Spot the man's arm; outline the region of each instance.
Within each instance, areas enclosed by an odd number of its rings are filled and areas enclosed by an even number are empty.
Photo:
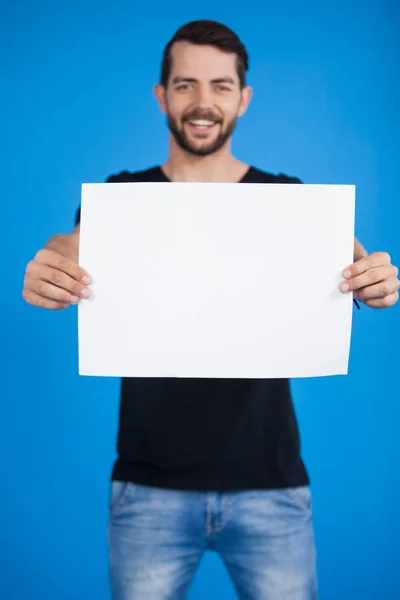
[[[80,228],[79,223],[70,234],[64,234],[56,235],[49,239],[43,248],[38,251],[33,260],[28,263],[26,269],[22,294],[23,298],[31,305],[52,310],[58,310],[66,308],[72,304],[77,304],[81,298],[88,298],[91,292],[87,287],[91,279],[88,273],[78,265],[78,259]]]
[[[354,244],[354,263],[345,268],[343,272],[344,280],[340,286],[343,293],[353,292],[354,299],[358,299],[371,308],[387,308],[392,306],[398,302],[400,282],[398,278],[398,268],[391,264],[391,258],[387,252],[377,252],[369,254],[356,238]]]
[[[354,262],[358,261],[359,260],[364,257],[368,256],[368,252],[366,250],[359,241],[355,237],[354,242]]]

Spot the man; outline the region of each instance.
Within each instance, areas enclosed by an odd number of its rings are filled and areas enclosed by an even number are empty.
[[[251,600],[310,600],[317,597],[316,563],[309,482],[301,457],[298,430],[287,380],[232,380],[124,378],[122,384],[117,458],[113,470],[110,505],[109,538],[110,575],[114,600],[179,600],[185,598],[204,552],[209,549],[219,552],[241,599]],[[160,81],[154,88],[161,110],[167,115],[170,132],[170,153],[165,165],[140,172],[123,172],[107,179],[112,182],[147,181],[176,182],[301,183],[298,179],[268,174],[238,160],[231,155],[231,136],[238,118],[244,114],[251,99],[251,90],[246,84],[248,61],[246,50],[236,35],[225,26],[211,21],[197,21],[183,26],[165,48]],[[55,235],[27,266],[23,296],[29,304],[50,309],[61,309],[89,296],[90,277],[78,264],[79,210],[76,229],[68,235]],[[398,273],[386,253],[367,254],[362,245],[355,241],[355,264],[344,266],[343,293],[351,293],[371,308],[389,307],[398,301]]]

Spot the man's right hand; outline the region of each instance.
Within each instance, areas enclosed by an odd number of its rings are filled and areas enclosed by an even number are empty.
[[[27,264],[22,295],[25,300],[31,305],[52,310],[58,310],[66,308],[71,304],[77,304],[81,298],[86,298],[90,297],[90,291],[86,286],[90,283],[91,279],[88,273],[78,265],[79,233],[79,228],[69,235],[56,235],[49,240],[43,249],[39,250],[34,259]]]

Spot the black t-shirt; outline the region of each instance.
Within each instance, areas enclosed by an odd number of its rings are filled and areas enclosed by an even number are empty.
[[[285,379],[209,379],[177,378],[122,378],[121,387],[118,444],[118,456],[113,468],[112,479],[165,488],[210,491],[283,488],[309,484],[308,476],[300,455],[299,432],[291,398],[289,381]],[[125,171],[108,178],[107,182],[170,182],[159,166],[147,170],[133,173]],[[301,183],[299,179],[269,174],[251,166],[239,183]],[[76,223],[80,221],[80,209],[77,210]]]

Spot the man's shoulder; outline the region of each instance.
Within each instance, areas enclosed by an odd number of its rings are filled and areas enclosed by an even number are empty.
[[[110,175],[106,180],[107,183],[113,183],[136,182],[153,182],[164,181],[165,177],[162,172],[160,166],[155,166],[144,170],[132,171],[124,170],[115,174]]]
[[[105,179],[106,183],[117,183],[140,182],[162,182],[167,180],[159,165],[145,170],[131,172],[126,170],[111,175]],[[75,226],[79,224],[81,219],[81,207],[79,206],[76,212],[75,219]]]
[[[248,172],[243,181],[243,182],[254,183],[280,183],[297,184],[301,184],[302,182],[298,177],[290,176],[284,173],[280,173],[276,174],[251,166]]]

